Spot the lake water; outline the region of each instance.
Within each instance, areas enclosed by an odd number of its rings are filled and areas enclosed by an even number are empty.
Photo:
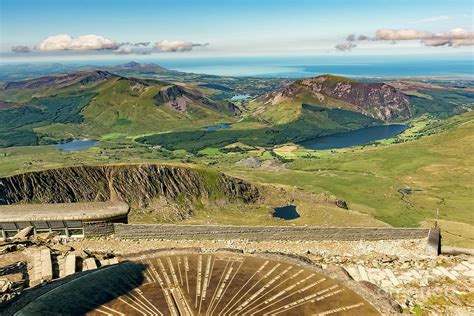
[[[60,150],[67,151],[74,151],[83,150],[94,146],[97,144],[97,140],[84,139],[80,139],[82,140],[73,140],[69,142],[60,144],[57,144],[55,147]]]
[[[217,124],[212,126],[208,126],[204,128],[208,131],[217,131],[221,129],[225,129],[230,128],[230,125],[225,123],[219,123]]]
[[[244,100],[249,98],[252,96],[248,95],[236,95],[232,97],[231,100],[232,101]]]
[[[273,217],[282,218],[280,219],[290,220],[295,219],[300,217],[300,216],[297,211],[295,205],[287,205],[287,206],[275,208],[274,210]]]
[[[396,124],[391,125],[375,126],[360,129],[348,132],[340,133],[311,139],[298,143],[305,148],[315,150],[325,150],[364,145],[374,141],[393,137],[407,129],[408,125]]]

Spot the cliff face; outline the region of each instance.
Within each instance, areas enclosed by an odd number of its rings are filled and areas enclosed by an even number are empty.
[[[259,196],[259,190],[250,183],[209,170],[203,171],[188,168],[145,164],[146,165],[94,166],[74,167],[27,173],[4,178],[0,178],[0,204],[27,203],[61,203],[118,200],[145,208],[154,198],[163,197],[167,199],[176,201],[182,199],[188,200],[207,199],[214,197],[222,198],[232,201],[241,201],[247,203],[255,202]]]

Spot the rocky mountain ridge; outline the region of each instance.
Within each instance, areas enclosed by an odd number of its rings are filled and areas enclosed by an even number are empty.
[[[408,96],[392,86],[384,83],[365,83],[342,77],[327,75],[323,75],[317,77],[298,80],[287,86],[275,92],[268,95],[263,98],[264,104],[274,106],[286,100],[297,100],[304,97],[309,98],[317,105],[324,105],[328,107],[341,106],[341,102],[346,107],[353,111],[360,112],[368,116],[386,121],[392,121],[399,118],[407,118],[411,117]]]
[[[180,199],[191,200],[206,200],[214,198],[221,198],[231,201],[241,201],[245,203],[255,202],[259,197],[259,190],[251,183],[216,172],[182,167],[148,164],[132,165],[81,166],[25,173],[4,178],[0,178],[0,204],[29,203],[57,203],[115,201],[123,201],[138,207],[145,207],[156,198],[163,197],[175,201]]]

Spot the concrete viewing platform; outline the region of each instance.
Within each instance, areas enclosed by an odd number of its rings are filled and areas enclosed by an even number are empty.
[[[0,237],[4,239],[13,237],[21,230],[27,227],[33,227],[33,234],[51,232],[56,232],[60,235],[71,237],[82,237],[88,235],[95,235],[110,234],[113,230],[112,222],[127,223],[127,215],[129,211],[129,207],[126,203],[120,202],[89,202],[85,203],[68,203],[46,204],[22,204],[0,205]]]
[[[108,220],[115,217],[122,217],[127,215],[129,211],[129,206],[123,202],[88,202],[84,203],[65,203],[43,204],[22,204],[0,205],[0,222],[44,221],[71,220],[93,221]]]

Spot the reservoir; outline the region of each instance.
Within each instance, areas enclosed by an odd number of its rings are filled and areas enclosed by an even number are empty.
[[[59,144],[58,143],[55,147],[60,150],[67,151],[74,151],[83,150],[94,146],[98,143],[97,142],[96,140],[86,139],[82,139],[78,140],[73,140],[65,143]]]
[[[252,96],[248,95],[236,95],[232,97],[231,100],[232,101],[244,100],[249,98]]]
[[[226,129],[230,128],[230,125],[225,123],[219,123],[213,126],[209,126],[205,127],[207,131],[218,131],[220,129]]]
[[[391,125],[376,126],[359,129],[352,131],[334,134],[315,138],[300,142],[298,144],[307,149],[318,150],[325,150],[364,145],[374,141],[393,137],[404,131],[409,126],[401,124],[393,124]]]

